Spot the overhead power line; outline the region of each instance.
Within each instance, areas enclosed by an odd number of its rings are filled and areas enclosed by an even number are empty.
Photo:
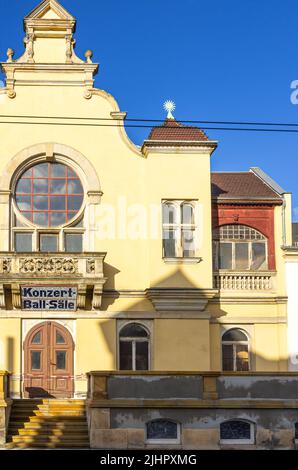
[[[218,121],[196,120],[180,120],[176,122],[182,123],[195,124],[208,124],[231,125],[238,125],[261,126],[273,126],[298,127],[298,123],[288,123],[266,122],[260,122],[252,121],[254,122],[244,121]],[[123,118],[112,118],[90,117],[63,116],[52,116],[30,115],[1,115],[0,113],[0,118],[11,118],[34,119],[49,119],[72,120],[78,120],[101,121],[123,121]],[[126,118],[125,121],[128,122],[136,122],[159,123],[163,124],[165,120],[163,119],[155,119],[133,118]]]

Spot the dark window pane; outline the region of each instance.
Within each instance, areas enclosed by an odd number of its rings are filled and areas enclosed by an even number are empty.
[[[249,362],[248,345],[244,345],[238,344],[240,345],[235,345],[236,353],[236,370],[239,371],[248,371],[249,369]]]
[[[233,357],[233,345],[227,345],[223,344],[222,347],[222,367],[223,371],[232,371],[234,370]]]
[[[56,369],[59,370],[65,370],[66,368],[66,351],[56,351]]]
[[[142,326],[138,324],[134,323],[130,323],[121,329],[120,333],[120,337],[136,337],[141,338],[139,337],[147,338],[148,336],[148,334],[145,328]]]
[[[295,423],[295,440],[298,440],[298,423]]]
[[[83,250],[83,238],[82,234],[65,234],[65,251],[68,252],[82,252]]]
[[[15,251],[18,252],[32,252],[32,234],[30,233],[16,233],[15,236]]]
[[[48,226],[49,224],[49,213],[47,212],[35,212],[33,215],[33,220],[34,224],[41,226]]]
[[[56,344],[65,344],[65,340],[61,333],[57,331],[56,332]]]
[[[71,196],[69,197],[68,198],[68,210],[73,211],[73,210],[77,211],[81,208],[83,201],[83,196]]]
[[[57,252],[58,250],[58,235],[49,235],[41,234],[40,237],[40,251],[43,252]]]
[[[33,172],[34,178],[41,177],[47,177],[48,175],[48,170],[49,164],[47,163],[40,163],[42,164],[38,164],[33,167]]]
[[[39,351],[31,351],[31,369],[34,370],[41,370],[41,352]]]
[[[247,341],[248,339],[248,338],[244,332],[239,329],[238,329],[235,328],[230,330],[225,333],[224,334],[222,338],[223,341]]]
[[[16,202],[18,207],[20,211],[30,211],[31,209],[31,197],[29,196],[18,196],[17,194],[16,198]]]
[[[32,340],[32,344],[40,344],[41,342],[41,333],[39,330],[39,332],[35,334]]]
[[[31,193],[31,180],[29,179],[20,179],[17,185],[16,189],[16,193]]]
[[[248,243],[235,243],[235,269],[238,270],[245,270],[249,269],[249,247]]]
[[[183,230],[182,233],[183,253],[183,257],[195,257],[195,242],[194,237],[195,233],[194,230]]]
[[[61,164],[56,163],[52,163],[54,164],[51,164],[51,177],[66,177],[66,166]]]
[[[265,243],[261,243],[255,242],[257,243],[252,243],[252,262],[251,269],[253,270],[257,270],[261,268],[266,268],[265,262],[266,260],[266,248]]]
[[[33,209],[35,210],[42,211],[47,210],[49,209],[48,204],[48,197],[46,196],[34,196],[33,199]]]
[[[48,192],[48,180],[46,179],[37,179],[33,180],[33,192],[36,194],[47,194]]]
[[[132,363],[132,342],[128,341],[120,341],[120,353],[119,351],[120,357],[120,370],[133,370]]]
[[[66,210],[66,200],[65,196],[51,196],[50,201],[50,209],[53,210]]]
[[[137,341],[136,344],[136,370],[148,370],[149,368],[149,353],[148,348],[149,350],[149,345],[148,341]]]
[[[220,243],[219,246],[219,268],[222,269],[232,269],[232,243]]]
[[[163,240],[164,256],[167,258],[172,258],[176,257],[176,249],[175,232],[171,230],[164,230],[163,233]]]
[[[238,421],[234,420],[236,421],[228,421],[220,424],[220,439],[225,440],[250,440],[251,438],[251,426],[248,422]]]
[[[147,423],[147,440],[158,440],[160,439],[175,440],[178,438],[178,428],[177,423],[171,421],[163,420],[150,421],[152,422]]]

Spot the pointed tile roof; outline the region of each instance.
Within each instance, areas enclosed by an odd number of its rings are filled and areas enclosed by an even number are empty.
[[[207,136],[200,128],[191,126],[186,126],[178,122],[174,119],[166,119],[162,125],[160,126],[153,127],[147,141],[186,141],[190,142],[191,141],[209,141],[209,138]]]

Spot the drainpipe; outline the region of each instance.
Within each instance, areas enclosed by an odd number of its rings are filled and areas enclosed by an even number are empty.
[[[283,198],[282,209],[282,243],[284,247],[287,245],[287,241],[286,224],[286,209],[287,205],[285,196],[283,193],[282,198]]]

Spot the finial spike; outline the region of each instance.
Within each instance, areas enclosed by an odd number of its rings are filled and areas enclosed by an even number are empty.
[[[174,111],[176,107],[175,103],[171,100],[166,100],[168,101],[165,101],[163,106],[165,110],[166,112],[167,110],[167,119],[171,119],[173,120],[175,119],[172,113],[172,111]]]

